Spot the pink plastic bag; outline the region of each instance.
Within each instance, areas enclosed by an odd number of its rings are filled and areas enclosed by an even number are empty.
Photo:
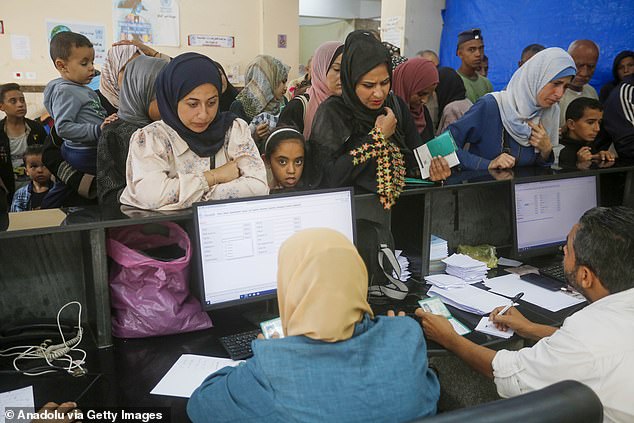
[[[194,297],[190,296],[188,287],[191,246],[187,233],[177,224],[163,221],[160,225],[170,232],[168,236],[144,233],[142,229],[145,225],[139,225],[110,229],[107,244],[108,255],[114,260],[109,277],[112,311],[112,331],[114,336],[124,338],[135,338],[164,335],[199,330],[211,327],[212,323],[208,315],[202,311],[201,305]],[[185,252],[184,256],[170,261],[162,261],[141,253],[141,251],[177,244]]]

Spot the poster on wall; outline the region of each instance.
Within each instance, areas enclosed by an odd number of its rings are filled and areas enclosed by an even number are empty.
[[[400,16],[396,16],[392,17],[389,17],[382,21],[381,28],[381,41],[388,42],[399,48],[402,48],[402,38],[404,30],[402,20]]]
[[[179,10],[178,0],[113,0],[113,16],[114,40],[129,40],[136,39],[145,44],[180,47]]]
[[[49,43],[53,36],[60,32],[69,31],[75,32],[85,36],[92,42],[95,52],[95,58],[94,62],[97,64],[103,64],[105,58],[107,47],[105,36],[105,25],[90,24],[77,22],[52,20],[46,20],[47,31],[46,32],[48,38],[47,41]]]

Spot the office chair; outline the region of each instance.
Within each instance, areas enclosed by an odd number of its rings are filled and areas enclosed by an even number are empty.
[[[567,380],[557,383],[542,389],[515,397],[491,402],[472,407],[439,414],[433,417],[416,420],[416,422],[427,423],[511,423],[601,423],[603,419],[603,407],[597,395],[588,387],[580,382]]]

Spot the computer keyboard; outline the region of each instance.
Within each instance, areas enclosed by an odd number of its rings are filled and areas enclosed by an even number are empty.
[[[544,267],[539,269],[540,274],[551,278],[559,281],[563,283],[567,283],[564,270],[562,263],[557,263],[552,265]]]
[[[261,332],[259,328],[254,330],[226,336],[218,338],[220,342],[227,352],[232,360],[243,360],[252,357],[253,353],[251,347],[251,343],[258,335]]]

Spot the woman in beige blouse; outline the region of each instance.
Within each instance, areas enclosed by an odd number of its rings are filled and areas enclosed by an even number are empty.
[[[268,193],[265,168],[246,123],[229,112],[218,112],[219,97],[221,82],[218,71],[211,59],[197,53],[186,53],[177,57],[168,64],[157,78],[157,102],[162,119],[136,131],[131,138],[126,167],[126,177],[127,185],[121,196],[121,203],[140,208],[154,210],[172,210],[190,207],[194,202],[201,201],[263,195]]]

